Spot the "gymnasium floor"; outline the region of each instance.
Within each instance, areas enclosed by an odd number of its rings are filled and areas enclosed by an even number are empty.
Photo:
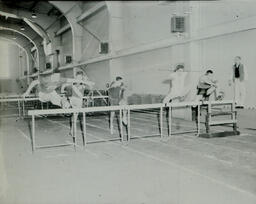
[[[7,204],[65,203],[80,204],[106,203],[115,204],[125,203],[130,204],[154,203],[179,204],[242,204],[256,204],[256,131],[254,126],[256,111],[248,110],[239,110],[238,114],[240,131],[243,133],[239,136],[207,139],[196,137],[194,133],[171,136],[168,140],[163,141],[158,137],[152,137],[132,139],[129,144],[116,141],[89,144],[83,149],[81,131],[78,132],[78,145],[75,151],[72,146],[38,150],[32,155],[30,137],[29,120],[21,120],[15,121],[14,117],[0,119],[1,134],[0,141],[1,146],[0,157],[0,176],[1,194],[0,203]],[[38,145],[67,142],[72,142],[69,132],[69,120],[64,117],[48,117],[36,119],[36,136]],[[131,135],[138,136],[159,133],[158,126],[157,113],[135,112],[131,114]],[[116,124],[115,128],[115,134],[111,136],[109,132],[107,115],[97,115],[87,117],[87,138],[89,142],[104,138],[119,137]],[[195,128],[195,124],[187,121],[175,120],[172,127],[173,131],[189,130]],[[217,127],[213,130],[223,130],[228,127]],[[167,133],[166,122],[163,130]]]

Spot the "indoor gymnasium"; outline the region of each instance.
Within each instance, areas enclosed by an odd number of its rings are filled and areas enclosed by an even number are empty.
[[[256,204],[256,48],[255,44],[256,30],[256,2],[252,0],[186,1],[9,1],[1,0],[0,6],[0,204],[7,204]]]

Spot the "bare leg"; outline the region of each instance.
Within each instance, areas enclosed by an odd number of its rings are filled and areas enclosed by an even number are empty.
[[[127,125],[127,110],[123,110],[122,112],[123,118],[122,116],[123,121],[122,121],[124,125]],[[119,103],[119,105],[127,105],[127,101],[124,99],[122,99]]]
[[[51,103],[60,107],[62,106],[62,97],[59,95],[54,91],[53,92],[49,94],[50,100]]]

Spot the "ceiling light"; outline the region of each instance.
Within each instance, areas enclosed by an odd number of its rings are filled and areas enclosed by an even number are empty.
[[[25,29],[24,25],[23,27],[22,25],[20,28],[21,31],[24,31]]]
[[[35,12],[32,12],[32,13],[31,17],[35,19],[36,17],[37,19],[37,16]]]

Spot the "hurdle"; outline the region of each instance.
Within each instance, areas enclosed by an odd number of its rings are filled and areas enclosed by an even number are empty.
[[[39,98],[34,95],[30,95],[27,97],[21,97],[21,95],[10,95],[6,96],[1,96],[0,99],[0,104],[12,102],[17,102],[18,114],[18,119],[23,118],[27,115],[26,114],[25,102],[32,101],[40,101]],[[94,96],[90,97],[88,96],[84,96],[83,99],[93,99],[91,100],[98,99],[104,99],[104,100],[109,97],[107,96],[102,95],[100,96]],[[43,105],[42,108],[43,110]],[[41,103],[43,103],[42,101]]]
[[[127,105],[126,104],[125,109],[127,112],[127,123],[128,139],[127,137],[128,142],[132,139],[145,137],[156,136],[160,136],[161,140],[163,137],[163,110],[165,107],[163,103],[159,103],[155,104],[147,104],[131,105]],[[131,133],[131,110],[146,110],[149,109],[159,109],[159,116],[160,133],[158,134],[147,135],[137,136],[132,136]]]
[[[83,118],[82,123],[83,121],[83,135],[82,133],[84,147],[86,144],[102,142],[113,141],[121,140],[123,143],[124,139],[123,137],[122,120],[122,110],[126,109],[125,108],[124,106],[101,106],[99,107],[93,107],[79,108],[63,109],[59,109],[37,110],[30,110],[28,111],[28,115],[32,117],[32,126],[31,124],[32,129],[31,134],[32,132],[32,151],[33,153],[36,149],[45,148],[57,147],[73,145],[75,149],[77,145],[76,141],[77,142],[76,138],[77,138],[76,120],[73,120],[73,143],[56,144],[52,145],[47,145],[41,146],[36,144],[35,125],[35,118],[36,116],[47,115],[68,114],[73,114],[73,115],[77,114],[82,113]],[[95,112],[108,112],[110,111],[119,111],[120,117],[119,122],[121,138],[119,137],[117,138],[113,138],[105,140],[106,139],[91,141],[87,141],[86,126],[86,113]]]
[[[169,126],[169,135],[167,136],[182,134],[193,133],[197,133],[197,136],[199,136],[200,132],[200,111],[201,113],[200,107],[202,104],[202,102],[195,102],[191,101],[193,102],[183,102],[167,103],[167,107],[169,107]],[[172,110],[175,108],[183,108],[192,107],[195,106],[197,107],[198,114],[199,113],[197,117],[197,122],[198,120],[196,127],[198,129],[194,130],[184,131],[176,132],[172,132],[171,123],[172,114]]]
[[[1,98],[0,101],[1,104],[7,102],[5,103],[12,102],[17,102],[18,106],[18,118],[21,118],[25,116],[25,106],[24,101],[37,101],[40,99],[33,97],[29,98]]]

